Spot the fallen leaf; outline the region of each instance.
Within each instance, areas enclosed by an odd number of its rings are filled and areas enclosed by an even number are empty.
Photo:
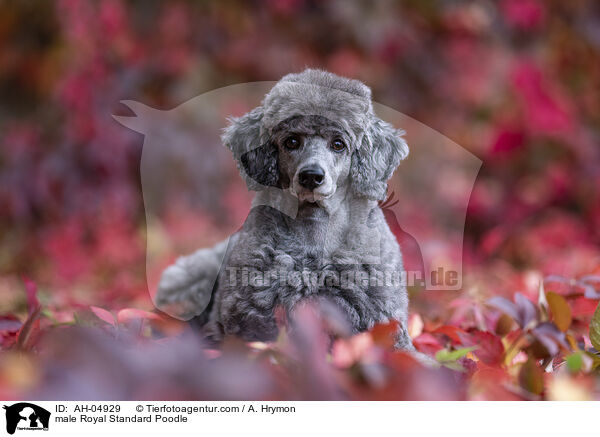
[[[399,324],[397,321],[393,320],[387,323],[376,324],[370,331],[374,343],[381,347],[386,348],[392,348],[396,343]]]
[[[566,357],[566,365],[569,371],[573,373],[576,373],[582,370],[583,364],[583,354],[580,352],[576,352]]]
[[[513,319],[506,314],[502,314],[498,319],[496,323],[495,330],[496,334],[502,337],[506,335],[512,331],[514,324]]]
[[[547,292],[546,297],[552,315],[552,319],[556,325],[560,330],[564,332],[570,327],[572,320],[572,316],[571,309],[569,305],[564,297],[556,293],[552,292]]]
[[[594,313],[593,317],[590,323],[589,334],[590,340],[592,344],[596,350],[600,351],[600,304],[596,309]]]
[[[476,346],[473,353],[478,359],[488,365],[497,365],[503,362],[505,350],[501,339],[497,336],[489,332],[483,331],[474,331],[467,334],[469,335],[463,336],[465,346]]]
[[[442,363],[455,361],[462,357],[466,356],[470,352],[477,348],[475,347],[465,347],[467,348],[462,348],[451,351],[444,349],[441,350],[436,353],[435,357],[437,361]]]
[[[128,322],[132,320],[145,319],[158,319],[159,317],[157,314],[142,310],[133,308],[127,308],[119,311],[117,315],[117,322],[121,324]]]
[[[442,334],[448,336],[453,342],[460,343],[461,339],[460,334],[466,334],[465,331],[455,326],[447,325],[439,327],[432,331],[433,334]]]
[[[521,367],[518,377],[519,383],[522,388],[537,395],[541,395],[544,389],[543,378],[543,370],[538,365],[535,360],[530,358]]]
[[[514,303],[509,301],[510,300],[500,297],[494,297],[488,300],[487,304],[501,311],[509,316],[518,323],[521,328],[527,328],[532,322],[538,318],[538,309],[532,302],[520,293],[515,293],[514,299]]]
[[[115,318],[112,313],[105,309],[98,307],[94,306],[90,306],[91,311],[100,319],[109,324],[113,326],[116,326],[116,322]]]

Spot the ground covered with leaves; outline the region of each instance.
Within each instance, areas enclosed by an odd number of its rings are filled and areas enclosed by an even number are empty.
[[[517,292],[512,300],[496,296],[483,304],[461,298],[449,301],[450,317],[460,315],[452,324],[434,321],[415,313],[410,316],[409,331],[418,350],[434,358],[438,365],[424,364],[411,355],[393,349],[396,323],[378,325],[368,332],[350,336],[342,318],[332,312],[305,305],[295,312],[293,324],[282,321],[280,337],[273,343],[244,343],[231,337],[218,349],[208,348],[188,325],[158,313],[130,308],[113,311],[94,306],[73,312],[73,319],[59,323],[54,308],[39,305],[36,284],[24,278],[27,313],[23,318],[5,314],[0,320],[1,337],[0,370],[2,398],[69,399],[271,399],[474,400],[585,400],[600,399],[597,369],[600,365],[600,310],[591,315],[597,302],[600,276],[591,275],[578,281],[549,278],[540,284],[536,302]]]

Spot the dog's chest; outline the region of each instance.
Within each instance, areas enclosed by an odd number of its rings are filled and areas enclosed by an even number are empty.
[[[380,299],[385,298],[378,292],[373,294],[368,282],[373,270],[384,269],[389,260],[381,256],[382,239],[379,230],[374,226],[351,224],[346,227],[335,221],[325,226],[320,223],[294,223],[298,226],[289,226],[287,221],[275,220],[271,214],[268,226],[264,216],[253,222],[247,231],[242,233],[231,255],[222,286],[220,316],[226,332],[239,335],[249,339],[256,333],[261,332],[269,337],[276,334],[277,326],[274,315],[278,306],[290,312],[303,300],[328,298],[334,301],[356,320],[364,320],[355,314],[371,314],[367,319],[377,318],[374,308],[382,307]]]

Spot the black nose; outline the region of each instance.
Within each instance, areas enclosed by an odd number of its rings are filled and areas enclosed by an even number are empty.
[[[299,174],[299,182],[301,186],[307,189],[312,190],[321,185],[324,181],[325,177],[325,173],[323,169],[319,166],[315,166],[305,167]]]

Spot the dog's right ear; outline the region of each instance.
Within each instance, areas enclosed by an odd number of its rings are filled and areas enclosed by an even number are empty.
[[[351,167],[352,185],[356,193],[372,199],[381,201],[385,200],[387,193],[387,181],[401,161],[408,156],[409,149],[402,136],[404,132],[395,128],[390,124],[373,115],[371,124],[365,133],[361,146],[353,153]]]
[[[263,186],[277,187],[280,188],[279,178],[278,155],[277,149],[270,141],[242,155],[240,160],[245,174],[254,181]],[[252,187],[248,184],[250,188],[257,189]]]
[[[264,109],[260,106],[240,117],[230,119],[230,124],[225,130],[222,136],[222,141],[232,152],[241,173],[249,189],[258,190],[265,186],[279,186],[279,172],[277,156],[277,150],[268,140],[261,137],[261,125]]]

